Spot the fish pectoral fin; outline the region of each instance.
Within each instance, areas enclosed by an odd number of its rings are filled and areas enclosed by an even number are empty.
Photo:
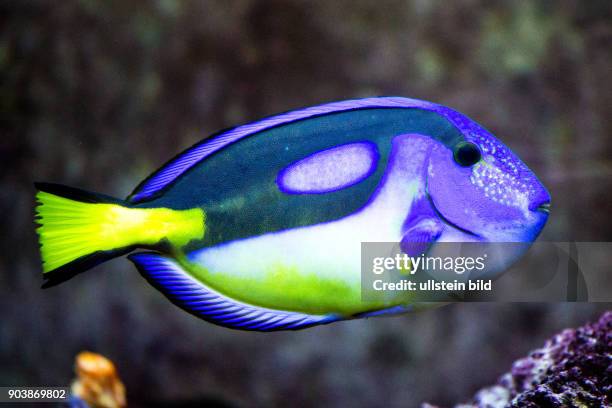
[[[400,247],[403,252],[410,256],[420,256],[428,251],[432,244],[436,242],[442,233],[443,229],[443,225],[438,219],[431,217],[417,219],[412,225],[408,225],[400,243]]]
[[[230,328],[255,331],[295,330],[339,320],[339,316],[329,315],[312,315],[295,312],[276,310],[248,304],[235,300],[216,291],[191,276],[176,260],[155,252],[142,252],[133,254],[128,257],[135,265],[143,277],[151,284],[159,290],[173,303],[188,312],[209,322]]]

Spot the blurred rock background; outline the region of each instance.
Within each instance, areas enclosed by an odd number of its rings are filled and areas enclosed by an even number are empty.
[[[445,405],[464,400],[509,368],[510,364],[562,328],[594,320],[610,304],[460,304],[402,317],[341,323],[300,332],[264,334],[235,332],[202,322],[171,305],[123,259],[110,262],[59,287],[42,292],[38,252],[33,222],[33,180],[54,181],[120,197],[127,196],[138,182],[172,156],[216,130],[295,108],[334,100],[376,95],[400,95],[435,101],[458,109],[486,126],[516,152],[550,188],[554,207],[543,240],[611,241],[612,235],[611,199],[612,183],[612,3],[606,0],[512,1],[459,0],[454,2],[421,0],[339,1],[238,0],[226,1],[8,0],[0,2],[0,385],[67,385],[72,377],[73,356],[84,349],[105,354],[116,363],[132,406],[206,400],[222,406],[313,406],[317,405],[413,407],[424,401]]]

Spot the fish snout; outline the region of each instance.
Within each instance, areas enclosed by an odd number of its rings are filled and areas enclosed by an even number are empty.
[[[531,195],[530,200],[529,209],[530,211],[541,212],[548,214],[550,210],[551,197],[547,190],[540,184],[536,190],[534,194]]]

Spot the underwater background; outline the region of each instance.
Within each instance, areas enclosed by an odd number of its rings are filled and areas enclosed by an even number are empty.
[[[221,406],[364,406],[414,407],[425,401],[445,405],[469,400],[476,390],[492,383],[518,359],[560,330],[593,321],[612,305],[601,303],[465,303],[398,317],[345,322],[303,331],[262,334],[229,330],[203,322],[177,308],[144,281],[125,258],[112,261],[57,287],[43,291],[40,262],[33,221],[34,181],[52,181],[125,198],[142,179],[180,151],[217,130],[295,108],[336,100],[377,95],[398,95],[433,101],[455,108],[482,124],[518,154],[546,185],[553,196],[551,217],[540,239],[552,241],[612,241],[612,81],[612,2],[601,0],[522,1],[518,2],[473,0],[446,1],[188,1],[164,0],[135,2],[91,0],[53,2],[32,0],[0,2],[0,385],[67,385],[73,377],[73,357],[83,349],[103,354],[114,361],[127,388],[129,406],[207,402]]]

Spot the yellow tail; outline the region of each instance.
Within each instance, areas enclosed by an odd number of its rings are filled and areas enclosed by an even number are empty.
[[[184,210],[175,210],[167,208],[131,208],[119,200],[55,184],[36,184],[37,190],[36,222],[40,225],[37,229],[41,250],[44,274],[61,270],[67,272],[64,280],[97,264],[128,252],[139,246],[152,247],[164,240],[177,249],[194,239],[203,238],[205,229],[204,212],[199,208]]]

